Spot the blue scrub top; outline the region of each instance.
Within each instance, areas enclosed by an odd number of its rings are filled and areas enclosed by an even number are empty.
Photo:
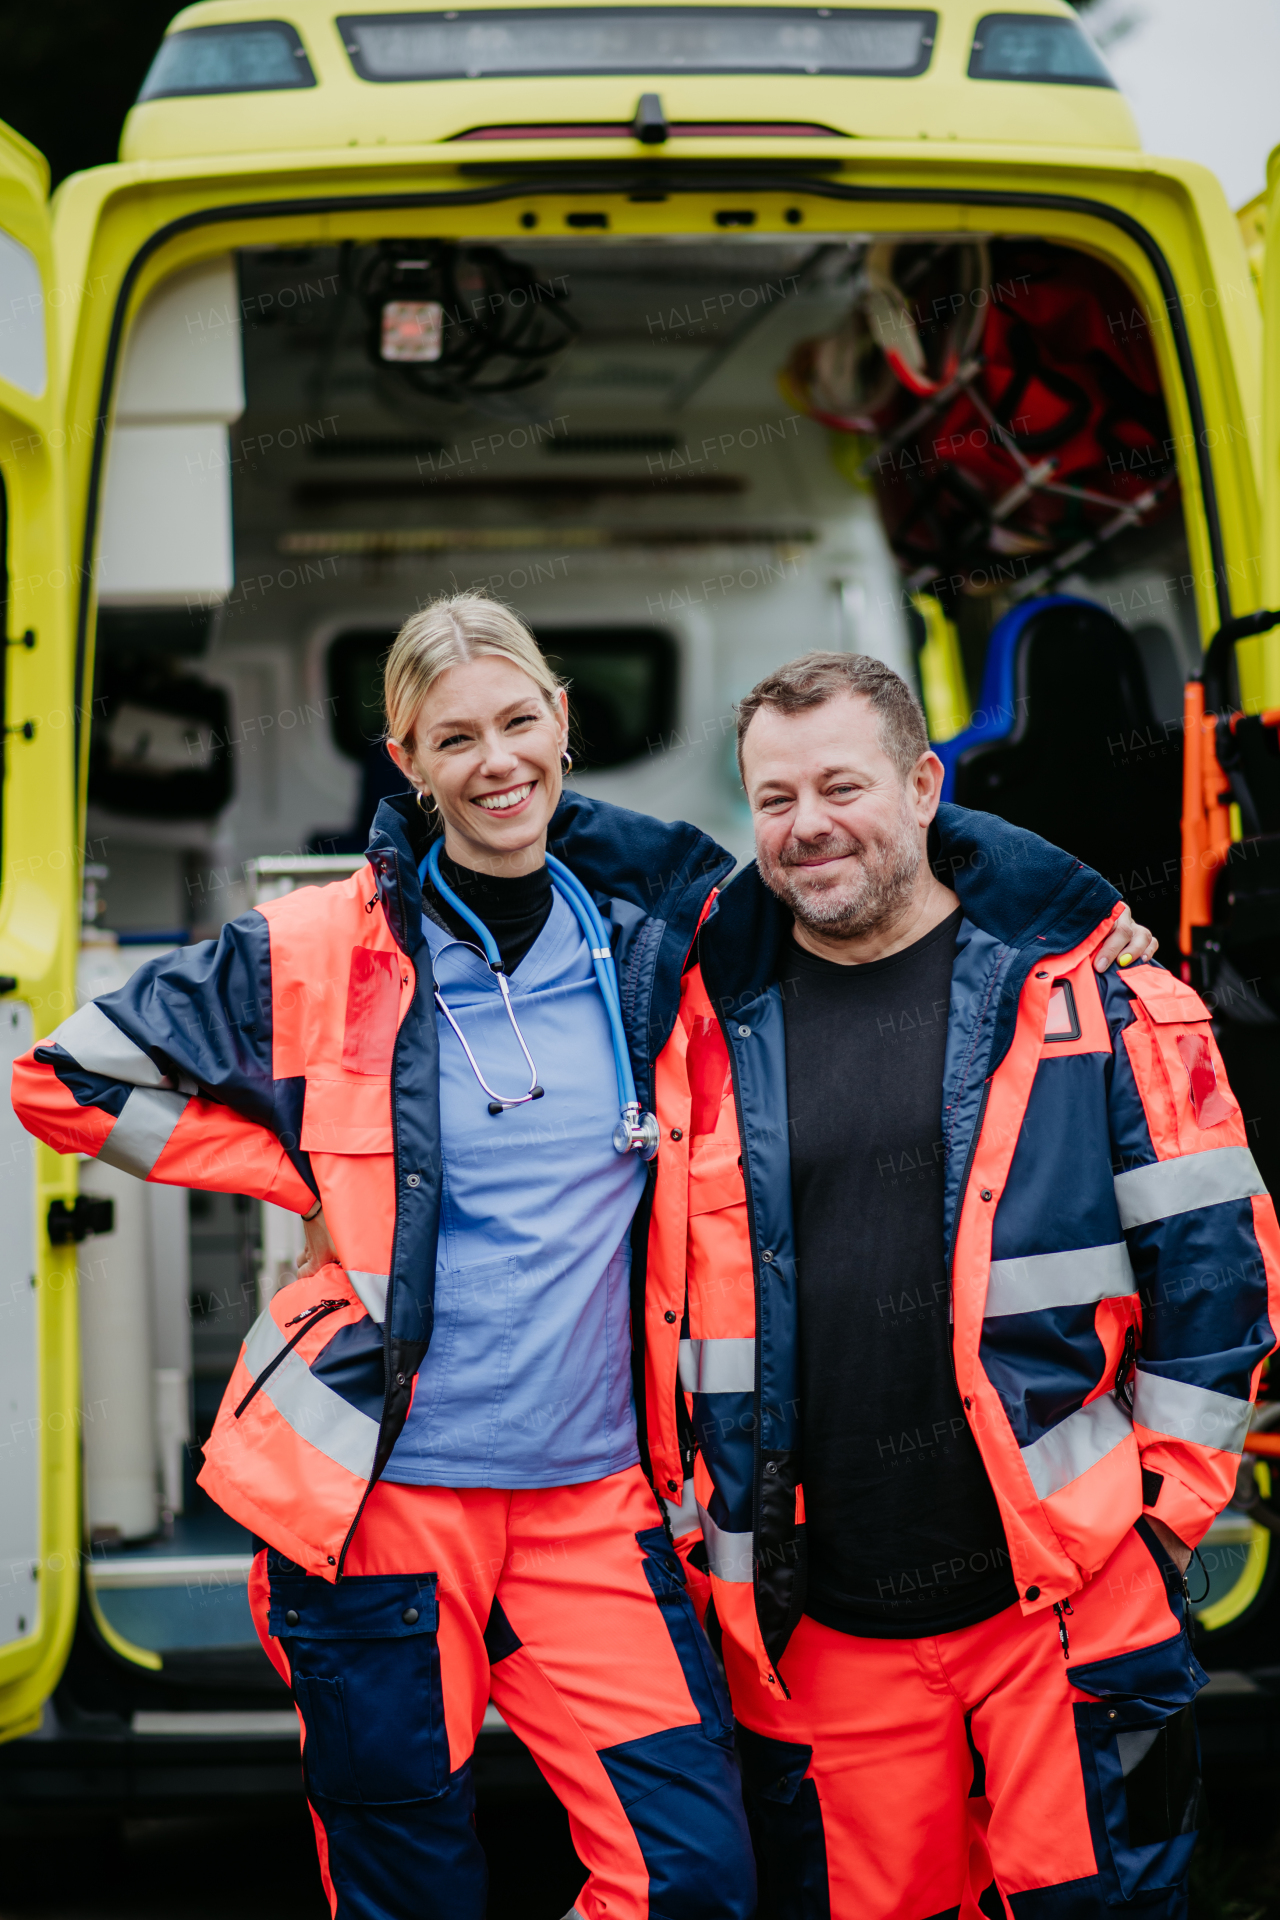
[[[546,1095],[495,1117],[450,1025],[437,1008],[443,1177],[433,1332],[407,1421],[382,1478],[399,1483],[524,1489],[588,1482],[639,1461],[631,1378],[629,1230],[646,1178],[640,1155],[616,1153],[611,1137],[618,1118],[617,1080],[607,1014],[578,919],[557,892],[542,933],[511,976],[512,1005]],[[524,1091],[530,1078],[488,965],[425,916],[423,926],[441,991],[492,1089],[505,1096]]]

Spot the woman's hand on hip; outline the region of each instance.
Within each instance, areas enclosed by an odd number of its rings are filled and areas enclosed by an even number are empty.
[[[322,1211],[310,1221],[302,1221],[306,1242],[305,1252],[299,1255],[297,1261],[299,1278],[306,1277],[314,1273],[327,1264],[341,1264]]]

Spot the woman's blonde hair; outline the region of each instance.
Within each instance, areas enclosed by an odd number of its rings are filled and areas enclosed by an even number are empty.
[[[558,713],[561,682],[551,669],[526,624],[514,610],[483,592],[469,591],[439,597],[407,620],[399,631],[384,667],[384,695],[388,738],[409,751],[413,750],[413,728],[431,686],[448,669],[487,655],[509,659],[532,678],[552,713]]]

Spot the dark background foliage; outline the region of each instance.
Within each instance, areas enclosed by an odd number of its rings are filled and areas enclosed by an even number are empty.
[[[55,185],[69,173],[116,159],[122,122],[135,98],[166,26],[178,10],[180,0],[67,0],[0,0],[0,118],[32,142],[49,160]]]

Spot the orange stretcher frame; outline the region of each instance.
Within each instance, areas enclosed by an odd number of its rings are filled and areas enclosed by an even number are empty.
[[[1206,650],[1201,675],[1187,680],[1184,691],[1184,749],[1181,842],[1180,944],[1183,977],[1189,979],[1195,929],[1212,925],[1214,888],[1218,871],[1226,864],[1233,843],[1230,810],[1232,790],[1218,758],[1217,743],[1219,720],[1225,718],[1232,729],[1243,716],[1239,711],[1227,712],[1228,669],[1236,641],[1280,626],[1280,611],[1269,610],[1243,616],[1224,624]],[[1280,709],[1271,709],[1261,714],[1262,725],[1280,727]]]

